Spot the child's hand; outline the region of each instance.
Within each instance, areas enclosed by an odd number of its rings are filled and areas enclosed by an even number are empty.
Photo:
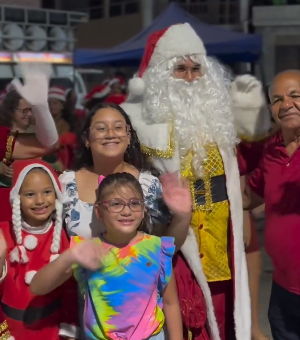
[[[167,173],[160,176],[160,180],[162,185],[163,198],[166,204],[170,210],[174,215],[187,215],[191,214],[192,206],[192,201],[188,183],[187,181],[178,177],[178,174],[173,174]]]
[[[72,257],[73,263],[79,264],[81,266],[87,269],[96,270],[102,267],[102,261],[103,257],[109,253],[110,248],[106,248],[101,244],[91,240],[87,241],[84,241],[75,246],[70,249],[72,253]]]
[[[7,244],[2,230],[0,228],[0,259],[4,259],[6,258],[7,248]]]

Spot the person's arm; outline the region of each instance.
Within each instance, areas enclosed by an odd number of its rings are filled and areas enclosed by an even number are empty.
[[[72,275],[72,266],[74,263],[74,261],[71,248],[60,255],[57,259],[45,266],[40,270],[36,274],[33,278],[30,284],[30,290],[32,294],[39,295],[45,295],[51,292],[68,280]]]
[[[102,266],[101,258],[106,255],[110,249],[104,249],[101,244],[99,244],[97,239],[86,241],[78,237],[72,238],[71,239],[71,248],[62,253],[58,258],[44,267],[36,273],[30,285],[30,291],[36,295],[46,295],[67,281],[72,275],[72,266],[75,265],[91,270],[96,270]]]
[[[175,279],[172,273],[170,280],[163,293],[163,310],[165,317],[169,340],[183,340],[183,335],[181,315],[177,294]]]
[[[17,80],[13,80],[12,84],[23,99],[24,98],[32,107],[33,115],[35,119],[35,130],[36,138],[40,144],[45,148],[49,148],[54,147],[58,140],[57,130],[48,106],[48,97],[49,81],[52,71],[50,66],[46,64],[40,64],[28,63],[30,64],[21,63],[20,68],[25,85],[23,85]]]
[[[241,186],[243,202],[243,206],[244,210],[252,210],[264,203],[264,191],[265,187],[264,174],[264,160],[262,157],[259,167],[254,170],[250,175],[241,179]]]

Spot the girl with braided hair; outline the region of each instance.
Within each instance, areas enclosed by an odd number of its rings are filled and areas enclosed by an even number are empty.
[[[19,161],[14,164],[13,184],[10,194],[10,201],[12,208],[12,222],[0,222],[0,287],[1,309],[0,313],[1,331],[5,330],[8,339],[13,340],[29,339],[36,340],[58,340],[65,339],[72,340],[77,338],[77,288],[74,280],[68,280],[63,286],[44,297],[38,297],[30,292],[29,285],[36,272],[50,262],[55,260],[59,254],[69,248],[69,241],[63,229],[62,211],[63,213],[62,196],[57,175],[48,163],[39,160]]]

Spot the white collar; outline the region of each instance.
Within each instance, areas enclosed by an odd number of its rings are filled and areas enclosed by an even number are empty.
[[[37,227],[33,227],[26,223],[26,222],[22,220],[21,225],[23,230],[31,234],[44,234],[48,232],[51,227],[53,223],[53,216],[51,215],[47,222],[46,222],[42,225]]]

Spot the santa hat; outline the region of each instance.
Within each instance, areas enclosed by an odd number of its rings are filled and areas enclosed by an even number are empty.
[[[111,94],[113,95],[109,95],[104,101],[106,103],[112,103],[118,105],[120,105],[125,102],[126,98],[127,98],[126,95],[121,94],[119,95]]]
[[[183,24],[177,24],[151,34],[148,39],[145,48],[139,71],[137,76],[129,81],[129,92],[131,95],[138,96],[143,94],[145,89],[145,85],[143,80],[143,76],[148,67],[152,67],[164,61],[169,60],[175,57],[185,56],[195,54],[206,55],[206,50],[202,41],[188,22]]]
[[[109,85],[110,84],[102,84],[94,87],[85,97],[83,101],[83,104],[85,104],[91,100],[94,99],[101,99],[105,97],[110,93],[111,89]]]
[[[122,87],[120,88],[125,88],[125,79],[123,77],[119,76],[115,76],[108,82],[109,86],[111,86],[117,83],[120,83],[118,84]]]
[[[55,206],[56,210],[55,223],[51,247],[49,251],[53,254],[50,259],[51,260],[56,258],[60,249],[62,226],[62,211],[63,213],[62,195],[60,185],[57,174],[49,164],[40,160],[28,160],[26,161],[18,161],[14,163],[14,168],[13,181],[10,196],[10,201],[12,208],[12,223],[17,245],[10,253],[10,262],[16,262],[27,263],[28,261],[26,250],[32,250],[36,248],[37,244],[37,239],[35,236],[31,235],[26,236],[23,241],[22,232],[22,224],[19,192],[22,184],[28,172],[35,168],[41,168],[49,174],[54,187],[56,195],[56,199]]]
[[[66,101],[67,90],[61,87],[60,87],[52,86],[54,87],[50,87],[48,94],[48,98],[51,99],[56,99],[60,100],[64,102]]]

